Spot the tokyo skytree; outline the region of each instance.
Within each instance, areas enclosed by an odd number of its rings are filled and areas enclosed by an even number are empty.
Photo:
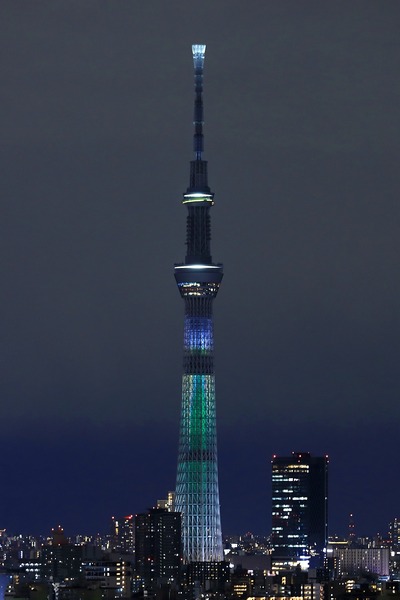
[[[182,513],[183,560],[186,564],[194,562],[223,562],[222,536],[221,530],[218,478],[214,360],[213,318],[212,309],[223,275],[222,263],[213,263],[210,248],[210,209],[214,203],[214,196],[208,184],[207,161],[203,160],[203,74],[206,45],[192,45],[194,68],[195,95],[194,104],[194,158],[190,163],[190,182],[182,202],[188,208],[186,237],[187,252],[184,263],[175,265],[174,274],[185,307],[184,330],[184,348],[181,419],[175,505],[175,510]]]

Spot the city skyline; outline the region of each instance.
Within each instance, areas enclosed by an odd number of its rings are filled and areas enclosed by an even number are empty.
[[[203,39],[212,58],[207,65],[207,122],[210,177],[219,202],[213,218],[213,253],[224,258],[227,276],[215,309],[221,514],[223,531],[270,531],[270,457],[297,451],[330,456],[330,532],[346,533],[349,512],[354,513],[357,534],[383,531],[396,516],[400,489],[397,479],[397,426],[400,415],[398,282],[400,177],[397,168],[399,111],[399,4],[349,3],[250,3],[244,13],[238,0],[225,7],[206,0],[198,6],[176,1],[143,6],[53,1],[36,6],[5,3],[0,7],[3,75],[1,164],[3,321],[1,381],[2,463],[1,526],[13,531],[46,531],[61,521],[67,531],[100,528],[113,515],[142,512],[174,487],[180,401],[181,312],[169,267],[183,253],[182,167],[191,156],[190,44]]]

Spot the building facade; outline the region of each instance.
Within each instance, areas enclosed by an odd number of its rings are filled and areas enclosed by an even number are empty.
[[[384,577],[389,576],[389,562],[390,552],[389,548],[358,548],[354,547],[340,548],[329,548],[328,544],[327,555],[336,558],[336,570],[335,577],[340,578],[346,576],[359,577],[368,573],[375,576]]]
[[[323,554],[327,544],[328,526],[327,518],[328,498],[328,457],[313,457],[308,453],[302,453],[292,452],[291,457],[282,457],[274,456],[272,460],[272,538],[273,554],[272,563],[275,570],[294,569],[299,563],[302,568],[307,569],[310,565],[315,566],[323,565]]]
[[[98,586],[103,592],[103,597],[112,598],[130,598],[132,593],[132,566],[130,562],[120,560],[114,561],[106,559],[94,561],[84,561],[82,567],[84,578],[87,583],[95,590]]]
[[[171,491],[169,491],[167,495],[167,498],[163,499],[158,499],[157,502],[157,508],[164,508],[168,510],[169,511],[175,511],[175,492]]]
[[[184,331],[184,356],[181,419],[175,505],[175,510],[182,514],[182,529],[183,557],[185,564],[223,561],[218,481],[215,390],[215,382],[213,358],[214,347],[213,332],[213,302],[217,294],[223,275],[222,265],[213,263],[210,248],[210,209],[214,202],[214,195],[208,186],[207,171],[207,162],[203,160],[203,74],[205,50],[204,44],[192,46],[195,78],[194,137],[194,159],[190,164],[190,183],[182,202],[188,208],[186,250],[185,263],[175,265],[174,274],[185,308]]]
[[[141,582],[141,586],[146,592],[153,593],[162,585],[169,584],[176,584],[180,581],[181,558],[181,514],[164,509],[156,508],[135,516],[135,549],[136,573]]]

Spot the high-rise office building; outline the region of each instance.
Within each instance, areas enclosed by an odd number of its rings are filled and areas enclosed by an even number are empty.
[[[184,331],[184,360],[182,390],[182,403],[179,450],[175,504],[175,510],[182,514],[183,557],[186,564],[223,561],[222,537],[221,532],[217,462],[215,383],[213,359],[213,322],[212,309],[223,275],[222,265],[213,263],[210,248],[210,209],[214,202],[214,195],[209,188],[207,174],[207,163],[203,158],[203,74],[205,51],[205,45],[193,45],[192,49],[194,65],[195,87],[194,122],[194,159],[190,164],[190,182],[182,202],[188,208],[185,263],[175,265],[175,277],[185,308]]]
[[[389,534],[390,546],[393,550],[397,550],[396,551],[400,549],[400,521],[397,517],[391,522],[389,524]]]
[[[113,516],[112,518],[111,535],[111,550],[127,554],[133,554],[135,547],[135,540],[134,521],[133,514],[118,518]]]
[[[148,592],[154,593],[158,587],[164,584],[177,584],[180,578],[181,558],[181,517],[179,513],[160,508],[151,509],[146,513],[135,515],[135,544],[136,574],[141,580],[144,589]]]
[[[292,452],[292,456],[288,457],[273,456],[272,463],[272,537],[273,553],[272,562],[274,570],[282,570],[294,568],[299,564],[305,569],[311,564],[316,566],[321,565],[323,558],[323,553],[327,543],[327,517],[328,457],[313,457],[308,453],[303,453]]]
[[[62,526],[52,529],[52,543],[44,546],[41,552],[41,565],[40,570],[42,578],[51,580],[57,583],[61,582],[67,579],[78,577],[82,570],[81,566],[84,548],[83,546],[69,543],[65,536]]]

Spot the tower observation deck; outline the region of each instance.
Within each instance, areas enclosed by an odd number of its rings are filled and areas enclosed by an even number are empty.
[[[182,202],[188,207],[186,244],[187,251],[184,263],[175,265],[174,274],[185,308],[184,331],[184,351],[180,435],[175,504],[175,510],[182,513],[183,558],[185,563],[214,562],[223,561],[219,498],[217,454],[215,383],[213,356],[214,351],[212,306],[223,276],[223,265],[213,263],[210,248],[210,209],[214,202],[214,196],[208,185],[207,162],[203,160],[203,77],[205,45],[192,45],[194,68],[195,92],[194,111],[194,159],[190,164],[190,182]]]

